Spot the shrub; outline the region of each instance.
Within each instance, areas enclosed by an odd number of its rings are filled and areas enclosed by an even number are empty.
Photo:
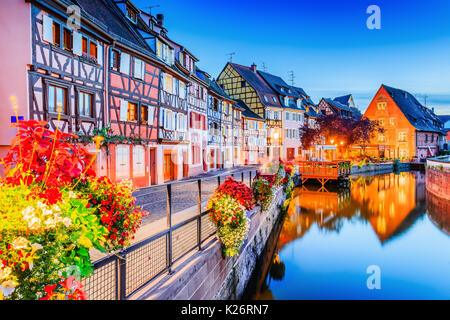
[[[268,210],[272,202],[273,198],[273,194],[272,185],[266,180],[262,178],[261,178],[254,180],[253,187],[253,192],[256,200],[261,206],[264,211]]]

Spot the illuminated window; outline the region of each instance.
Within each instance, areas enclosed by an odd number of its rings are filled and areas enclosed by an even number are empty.
[[[392,126],[396,126],[396,118],[390,118],[390,125]]]
[[[136,103],[131,103],[130,101],[128,104],[128,115],[127,119],[128,121],[132,121],[134,122],[138,120],[137,117],[138,107]]]
[[[116,50],[112,50],[111,53],[111,60],[112,68],[116,71],[120,70],[119,69],[119,52]]]
[[[82,53],[86,54],[87,56],[88,52],[88,42],[87,38],[83,37],[82,40]]]
[[[90,48],[89,53],[90,57],[98,58],[97,57],[97,46],[95,42],[94,41],[90,41]]]
[[[60,46],[61,42],[61,28],[59,24],[55,22],[53,22],[53,43],[58,46]]]
[[[65,28],[63,31],[63,48],[67,50],[72,50],[72,32],[68,29]]]
[[[141,124],[147,124],[148,120],[148,106],[142,105],[141,108],[140,120]]]
[[[406,142],[407,140],[407,133],[405,132],[399,132],[399,134],[398,138],[399,142]]]
[[[384,134],[379,134],[378,139],[379,142],[386,142],[386,139]]]
[[[378,110],[386,110],[387,106],[387,103],[385,102],[381,102],[377,104]]]

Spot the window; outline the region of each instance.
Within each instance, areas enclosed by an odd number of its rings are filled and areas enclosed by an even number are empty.
[[[395,126],[396,124],[396,118],[390,118],[390,124],[391,126]]]
[[[287,111],[285,116],[286,120],[290,120],[290,113],[288,112]]]
[[[378,123],[379,123],[380,126],[384,127],[385,125],[385,119],[379,119]]]
[[[118,71],[119,71],[119,52],[116,50],[112,50],[111,53],[111,66],[113,70]]]
[[[88,93],[83,92],[79,92],[79,99],[78,103],[79,107],[79,115],[82,116],[89,117],[93,118],[93,95]]]
[[[58,46],[60,46],[61,42],[61,28],[59,23],[53,22],[53,43]]]
[[[386,102],[381,102],[377,104],[378,110],[386,110],[387,104]]]
[[[82,38],[82,54],[83,52],[86,56],[88,53],[88,42],[87,38],[83,37]]]
[[[148,124],[148,106],[142,105],[141,107],[140,120],[141,124]]]
[[[134,122],[138,120],[137,118],[138,114],[137,116],[138,109],[138,105],[135,103],[128,102],[128,114],[127,119],[128,121],[132,121]]]
[[[127,12],[127,17],[132,21],[135,23],[136,23],[136,15],[135,11],[131,9],[131,8],[127,6],[126,10]]]
[[[428,134],[426,134],[425,137],[425,143],[428,143]]]
[[[97,57],[97,46],[95,42],[94,41],[90,41],[90,48],[89,53],[90,57],[98,58]]]
[[[399,142],[406,142],[407,140],[407,133],[405,132],[399,132],[399,134],[398,138]]]
[[[72,50],[73,47],[72,42],[72,32],[68,29],[65,28],[63,31],[63,48],[66,50]]]
[[[58,113],[58,109],[61,107],[62,108],[61,113],[63,114],[67,114],[67,89],[52,85],[49,85],[48,90],[48,110],[49,112]]]
[[[267,97],[268,96],[264,95],[264,99],[267,104],[269,102]]]
[[[386,141],[385,136],[384,134],[379,134],[378,139],[379,142],[385,142]]]

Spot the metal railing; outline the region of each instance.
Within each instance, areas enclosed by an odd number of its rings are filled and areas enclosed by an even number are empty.
[[[148,285],[159,276],[165,273],[171,274],[173,265],[189,253],[195,250],[201,250],[205,241],[216,233],[216,227],[209,221],[208,212],[202,210],[202,185],[207,180],[215,180],[217,188],[223,182],[226,176],[232,176],[237,180],[245,183],[251,188],[253,179],[257,175],[258,169],[250,169],[237,173],[225,174],[207,178],[186,180],[172,183],[165,185],[167,204],[167,229],[143,241],[124,249],[117,253],[102,259],[94,263],[94,274],[89,278],[83,280],[85,290],[90,300],[125,300]],[[196,183],[197,203],[198,214],[172,226],[174,204],[173,200],[174,188],[184,187]]]
[[[309,175],[325,177],[329,176],[338,177],[342,177],[350,175],[351,169],[350,161],[333,161],[329,162],[315,161],[299,161],[295,162],[299,167],[299,172],[304,176],[309,176]]]

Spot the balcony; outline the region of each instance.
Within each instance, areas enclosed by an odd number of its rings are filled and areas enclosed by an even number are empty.
[[[161,103],[166,106],[172,107],[178,109],[185,111],[187,111],[187,101],[175,95],[169,93],[163,90],[160,90]]]

